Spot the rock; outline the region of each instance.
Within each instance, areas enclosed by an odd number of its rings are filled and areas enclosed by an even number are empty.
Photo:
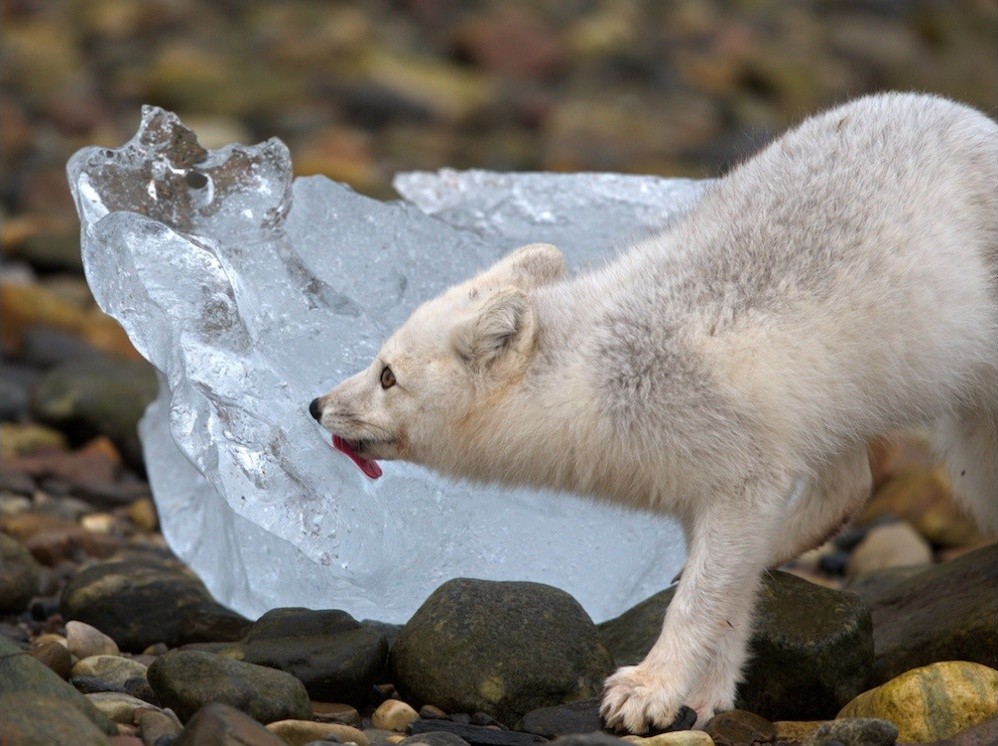
[[[61,599],[61,612],[64,618],[84,621],[105,631],[125,650],[139,652],[154,643],[162,642],[172,647],[195,642],[236,640],[243,636],[250,624],[248,620],[215,602],[199,580],[190,573],[165,564],[148,560],[106,562],[89,566],[75,575],[64,588]]]
[[[994,746],[998,741],[998,718],[992,718],[977,725],[962,731],[951,738],[942,740],[936,743],[935,746]]]
[[[83,695],[113,722],[123,724],[133,724],[134,714],[137,709],[149,707],[149,703],[141,699],[117,691],[108,691]]]
[[[38,593],[42,581],[43,569],[28,550],[14,539],[4,534],[0,534],[0,612],[13,612],[18,613],[26,609],[32,598]]]
[[[600,699],[591,699],[567,704],[535,709],[525,714],[517,729],[526,732],[549,738],[570,734],[589,733],[600,730],[602,725],[599,709]]]
[[[320,722],[336,722],[353,726],[359,726],[362,720],[360,715],[356,708],[342,703],[330,703],[313,701],[311,704],[314,718]]]
[[[55,673],[61,679],[65,680],[69,678],[72,667],[72,657],[65,644],[53,640],[45,642],[28,650],[28,654],[40,661]]]
[[[467,741],[452,733],[441,731],[428,731],[428,732],[410,736],[399,742],[399,746],[469,746]]]
[[[807,742],[817,729],[827,721],[778,721],[773,724],[776,730],[776,742],[779,744],[803,744]]]
[[[898,736],[898,728],[889,720],[870,718],[845,718],[831,721],[821,725],[811,734],[806,746],[835,746],[839,744],[862,746],[893,746]]]
[[[659,734],[651,737],[625,736],[624,741],[642,746],[712,746],[715,742],[706,732],[685,730]],[[561,743],[563,739],[559,739],[558,743]]]
[[[540,736],[492,727],[480,726],[443,720],[436,720],[426,721],[418,720],[411,723],[410,730],[414,736],[421,733],[438,732],[446,732],[457,736],[473,746],[529,746],[547,741]]]
[[[426,704],[421,707],[418,712],[421,718],[426,719],[448,719],[448,714],[443,710],[433,705]]]
[[[137,709],[135,713],[137,722],[144,746],[154,746],[171,744],[182,733],[183,727],[172,712],[147,707],[143,709]]]
[[[111,743],[107,735],[108,731],[100,728],[89,718],[74,707],[67,707],[65,699],[36,691],[18,691],[5,688],[0,695],[0,740],[5,744],[35,744],[49,746],[107,746]],[[118,733],[113,724],[109,724],[112,733]]]
[[[715,715],[704,726],[704,732],[719,746],[750,746],[754,744],[768,743],[776,739],[776,728],[771,722],[751,712],[743,710],[732,710]]]
[[[586,734],[573,734],[561,737],[555,740],[558,746],[621,746],[628,741],[606,733],[600,732]]]
[[[597,696],[614,663],[589,616],[571,596],[557,589],[537,583],[457,579],[446,582],[429,597],[403,628],[390,653],[393,681],[405,700],[419,705],[429,703],[451,712],[484,712],[512,725],[531,709]]]
[[[39,713],[37,705],[51,712],[58,711],[60,716],[70,709],[76,710],[96,726],[99,731],[109,735],[117,734],[117,730],[113,723],[95,708],[86,698],[39,661],[23,652],[15,644],[0,635],[0,690],[5,698],[16,694],[28,697],[23,704],[34,708],[34,712]],[[18,716],[15,722],[20,723],[17,727],[30,728],[30,724],[25,722]],[[17,708],[12,705],[1,707],[0,711],[6,713]],[[66,715],[66,719],[78,720],[72,715]],[[57,703],[54,708],[49,706],[54,699]],[[46,743],[42,740],[35,742]]]
[[[370,746],[370,741],[362,731],[349,726],[333,723],[321,723],[304,720],[288,719],[269,723],[267,729],[281,738],[283,742],[291,746],[303,746],[313,741],[319,741],[332,737],[339,743],[354,743],[358,746]]]
[[[139,470],[144,470],[137,425],[147,405],[156,397],[158,385],[154,369],[146,362],[97,357],[78,360],[54,367],[39,379],[31,391],[32,412],[38,420],[69,434],[77,443],[104,434],[113,441],[130,465]]]
[[[72,654],[79,659],[84,659],[93,656],[117,656],[120,652],[118,646],[112,638],[89,624],[78,621],[68,621],[66,625],[66,633],[67,647]]]
[[[27,456],[39,453],[62,453],[68,449],[68,443],[64,435],[57,430],[35,423],[25,423],[3,422],[0,425],[0,453],[4,455],[6,471],[6,460],[13,456]]]
[[[371,716],[372,725],[377,728],[400,732],[404,732],[414,720],[419,718],[418,712],[410,706],[403,702],[389,699],[380,705]]]
[[[211,702],[202,707],[189,721],[174,746],[204,746],[210,744],[248,746],[287,746],[286,742],[248,715],[229,705],[219,702]]]
[[[160,657],[149,667],[147,675],[151,686],[163,705],[172,708],[183,722],[189,720],[199,708],[210,702],[222,702],[242,710],[258,721],[265,723],[287,719],[306,719],[311,717],[311,710],[305,686],[294,677],[282,671],[239,661],[230,660],[214,654],[201,651],[173,651]]]
[[[998,545],[989,545],[943,564],[932,566],[891,588],[869,598],[873,621],[873,634],[876,653],[873,667],[874,683],[881,683],[913,668],[937,661],[966,660],[998,669],[998,595],[995,591],[995,579],[998,575]]]
[[[873,640],[869,607],[856,596],[819,586],[780,571],[773,571],[763,579],[756,608],[755,631],[750,644],[753,655],[746,672],[746,679],[738,691],[738,706],[772,720],[815,720],[833,717],[839,708],[866,688],[873,658]],[[651,597],[620,616],[599,625],[602,634],[618,665],[631,665],[641,661],[659,635],[662,619],[676,589],[669,588]]]
[[[858,545],[850,556],[846,570],[847,577],[856,577],[872,571],[896,567],[927,565],[932,562],[932,551],[927,541],[907,523],[899,522],[874,527]]]
[[[5,516],[2,521],[3,530],[21,541],[34,557],[45,566],[54,567],[66,560],[77,562],[84,556],[101,558],[109,556],[119,549],[122,543],[119,538],[97,534],[86,530],[72,520],[53,515],[35,512],[24,512],[11,516]],[[33,456],[33,460],[46,459],[63,460],[58,456]]]
[[[152,700],[154,696],[147,680],[147,667],[136,660],[112,655],[97,655],[79,660],[72,668],[73,681],[75,685],[77,677],[90,677],[100,682],[104,688],[99,691],[108,691],[123,692],[147,701]]]
[[[909,671],[876,688],[863,693],[847,704],[839,713],[838,718],[874,718],[891,720],[898,728],[897,740],[904,742],[925,743],[953,737],[961,731],[979,724],[998,715],[998,670],[975,663],[958,661],[936,663]]]
[[[388,643],[381,631],[359,623],[344,611],[314,611],[298,608],[270,610],[250,627],[245,638],[224,653],[248,662],[280,669],[293,675],[304,683],[311,699],[335,702],[344,702],[357,706],[365,705],[374,684],[384,675],[388,653]]]

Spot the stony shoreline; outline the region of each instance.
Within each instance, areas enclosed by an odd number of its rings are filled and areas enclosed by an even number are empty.
[[[356,620],[340,610],[275,609],[254,623],[219,605],[165,546],[147,488],[105,434],[72,448],[61,431],[39,425],[4,423],[0,513],[3,531],[0,730],[5,742],[152,744],[353,742],[363,746],[403,743],[521,745],[569,735],[596,744],[614,736],[599,735],[598,700],[602,680],[615,666],[639,661],[655,637],[672,589],[665,590],[618,617],[596,625],[566,593],[541,584],[456,580],[442,585],[404,626]],[[915,440],[877,453],[877,492],[859,526],[765,580],[753,644],[755,656],[740,692],[739,710],[716,717],[703,732],[682,731],[654,736],[654,746],[669,744],[986,743],[998,736],[998,545],[985,543],[954,511],[945,488]]]

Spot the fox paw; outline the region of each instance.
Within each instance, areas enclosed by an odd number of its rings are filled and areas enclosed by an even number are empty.
[[[606,680],[600,713],[607,728],[637,734],[687,729],[692,727],[697,718],[696,713],[681,703],[680,698],[663,679],[641,666],[623,667]]]

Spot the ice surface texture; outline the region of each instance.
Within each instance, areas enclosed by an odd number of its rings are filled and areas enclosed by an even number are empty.
[[[335,452],[306,409],[310,399],[367,364],[381,342],[420,302],[476,272],[520,244],[541,240],[559,244],[575,267],[598,260],[649,231],[696,198],[701,185],[684,181],[613,175],[505,175],[477,172],[401,175],[395,185],[409,202],[375,202],[321,176],[292,180],[289,153],[279,140],[206,152],[175,115],[147,106],[137,135],[120,149],[87,148],[74,155],[67,169],[82,223],[83,255],[88,279],[99,306],[121,322],[138,350],[160,370],[160,394],[142,420],[141,432],[150,478],[166,537],[175,552],[198,572],[219,600],[252,617],[278,605],[344,609],[357,616],[404,622],[436,586],[455,576],[533,580],[553,584],[576,596],[596,620],[612,616],[667,584],[683,558],[682,537],[674,523],[558,495],[484,488],[448,481],[411,464],[387,463],[384,478],[372,483],[344,456]]]

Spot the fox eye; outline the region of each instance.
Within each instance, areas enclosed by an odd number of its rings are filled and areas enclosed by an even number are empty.
[[[390,367],[386,365],[381,372],[380,382],[383,389],[386,390],[394,386],[397,382],[395,376]]]

